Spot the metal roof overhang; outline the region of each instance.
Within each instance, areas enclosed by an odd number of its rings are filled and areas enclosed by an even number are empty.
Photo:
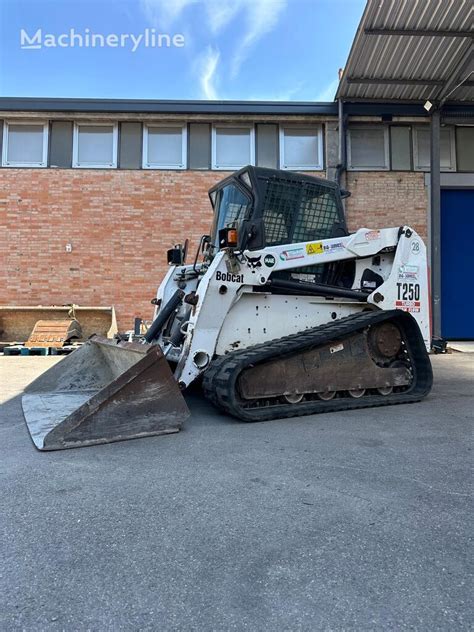
[[[0,97],[0,111],[63,112],[151,114],[203,114],[210,115],[214,114],[265,115],[320,115],[337,116],[337,104],[333,102],[324,103],[306,102],[245,101],[141,100],[65,98],[46,98]]]
[[[472,17],[472,0],[368,0],[357,31],[336,95],[340,105],[340,118],[342,123],[342,112],[348,113],[348,106],[392,102],[421,107],[428,101],[432,104],[426,108],[430,115],[430,169],[429,222],[431,270],[432,324],[433,345],[442,340],[441,325],[441,226],[440,131],[441,120],[449,116],[448,109],[455,107],[461,108],[457,117],[474,117],[474,63]]]
[[[23,97],[0,97],[0,113],[24,112],[70,114],[99,114],[158,115],[163,114],[186,115],[203,115],[211,117],[215,115],[279,116],[319,116],[336,117],[338,113],[338,102],[296,102],[244,101],[132,100],[110,99],[39,98]],[[357,116],[393,116],[426,117],[427,113],[421,103],[388,102],[384,103],[359,101],[345,104],[345,114]],[[446,115],[455,117],[466,116],[468,112],[463,104],[450,104],[444,107]]]
[[[474,63],[472,17],[472,0],[368,0],[351,49],[336,96],[345,101],[395,101],[424,103],[428,100],[439,106],[447,102],[455,103],[474,104]]]

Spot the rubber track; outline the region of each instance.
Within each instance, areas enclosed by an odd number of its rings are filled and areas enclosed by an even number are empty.
[[[408,313],[398,310],[362,312],[295,334],[229,353],[214,360],[204,375],[203,388],[205,396],[217,407],[227,413],[244,421],[260,421],[319,413],[416,402],[420,400],[430,392],[433,378],[431,363],[416,320]],[[236,385],[239,374],[247,368],[269,360],[320,346],[330,342],[335,343],[349,335],[376,324],[388,321],[394,322],[400,329],[410,358],[413,380],[408,390],[384,396],[380,395],[366,395],[359,399],[349,397],[337,397],[330,401],[316,400],[303,401],[298,404],[280,404],[251,408],[246,408],[238,401]]]

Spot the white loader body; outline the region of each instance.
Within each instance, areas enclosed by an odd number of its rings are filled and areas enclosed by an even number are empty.
[[[157,298],[163,306],[179,286],[186,294],[196,291],[198,298],[185,328],[184,343],[178,348],[169,348],[163,339],[159,340],[169,360],[177,361],[175,376],[183,388],[187,386],[206,370],[213,357],[302,331],[367,309],[382,310],[400,309],[411,313],[418,323],[427,349],[430,345],[430,327],[428,273],[425,244],[419,235],[409,227],[374,229],[362,228],[348,236],[332,239],[268,247],[258,251],[245,251],[231,256],[228,250],[219,251],[208,267],[199,266],[200,275],[196,278],[192,266],[179,266],[171,268],[157,291]],[[362,290],[361,283],[363,272],[368,269],[383,277],[383,282],[368,295],[365,302],[343,298],[338,299],[314,296],[273,294],[265,291],[265,286],[275,272],[300,268],[349,259],[355,259],[356,269],[352,290]]]

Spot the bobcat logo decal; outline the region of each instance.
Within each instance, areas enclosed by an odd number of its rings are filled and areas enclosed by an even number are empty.
[[[253,257],[246,256],[247,264],[248,264],[250,268],[254,269],[259,268],[262,266],[261,259],[261,255],[257,257]]]

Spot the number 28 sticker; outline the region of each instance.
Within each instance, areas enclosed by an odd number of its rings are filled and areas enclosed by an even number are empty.
[[[418,241],[413,241],[411,245],[411,251],[413,254],[418,255],[420,252],[420,242]]]

